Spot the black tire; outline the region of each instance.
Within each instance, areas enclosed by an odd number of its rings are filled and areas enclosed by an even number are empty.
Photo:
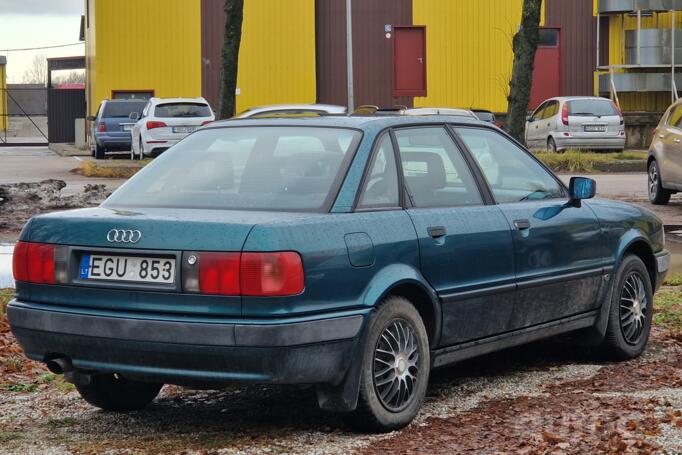
[[[656,160],[652,160],[650,163],[648,168],[647,179],[648,196],[651,203],[657,205],[664,205],[669,202],[672,192],[664,188],[663,188],[660,174],[660,170]]]
[[[614,360],[627,360],[639,356],[644,350],[648,341],[653,315],[653,292],[650,276],[644,263],[638,256],[626,254],[613,277],[613,286],[610,296],[610,309],[605,337],[600,347],[603,354],[608,358]]]
[[[347,422],[355,428],[363,431],[384,432],[395,430],[408,425],[420,410],[427,388],[430,370],[430,354],[428,336],[422,320],[415,307],[406,299],[399,297],[388,297],[380,304],[369,323],[365,346],[363,350],[359,397],[357,409],[347,416]],[[385,371],[377,373],[377,366]],[[389,347],[398,356],[388,352]],[[398,339],[391,337],[392,332]]]
[[[105,150],[104,148],[99,146],[100,145],[95,145],[95,158],[98,159],[104,159],[105,157]]]
[[[549,137],[547,143],[547,151],[550,152],[555,153],[557,152],[557,148],[555,140],[554,141],[553,137]]]
[[[92,380],[90,384],[86,385],[75,385],[82,398],[92,405],[106,411],[110,411],[123,412],[142,409],[152,402],[164,384],[139,382],[127,379],[114,374],[97,374],[92,376]]]

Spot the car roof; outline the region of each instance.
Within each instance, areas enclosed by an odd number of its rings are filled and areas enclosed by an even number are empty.
[[[176,103],[197,103],[208,104],[207,100],[203,97],[189,98],[161,98],[153,97],[149,99],[150,103],[157,105],[157,104]]]
[[[602,100],[611,101],[609,98],[593,96],[564,96],[562,97],[554,97],[543,101],[543,103],[547,101],[554,100],[562,102],[562,101],[583,100]]]
[[[449,123],[456,123],[489,126],[488,123],[469,116],[447,115],[421,115],[417,116],[402,115],[398,116],[337,116],[303,117],[286,118],[232,119],[216,121],[207,125],[201,129],[209,129],[223,127],[248,126],[303,126],[334,127],[364,129],[369,127],[381,129],[393,126],[416,124]]]
[[[136,102],[145,103],[148,101],[144,99],[120,99],[116,98],[118,99],[108,99],[102,100],[102,103],[117,103],[132,102]]]

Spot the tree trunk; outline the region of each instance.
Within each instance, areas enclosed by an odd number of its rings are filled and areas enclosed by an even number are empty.
[[[236,90],[238,70],[238,61],[241,38],[243,17],[244,0],[225,0],[225,4],[224,8],[226,19],[224,35],[224,41],[221,56],[220,91],[220,98],[218,115],[219,119],[224,119],[229,118],[235,115],[236,105]]]
[[[506,124],[508,132],[522,143],[524,139],[524,131],[530,96],[534,63],[539,35],[539,28],[542,0],[524,0],[520,30],[515,35],[513,39],[514,60],[508,100],[508,114]]]

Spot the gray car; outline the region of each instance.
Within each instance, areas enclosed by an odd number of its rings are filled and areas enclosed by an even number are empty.
[[[136,121],[131,118],[131,114],[137,113],[138,117],[148,102],[144,100],[115,99],[113,100],[103,100],[95,116],[91,116],[86,119],[93,122],[90,129],[90,145],[91,155],[102,160],[107,152],[118,151],[131,151],[131,130]]]
[[[347,107],[327,104],[278,104],[274,105],[262,106],[251,108],[236,115],[235,118],[258,118],[279,117],[312,116],[345,115],[347,111]]]
[[[669,107],[662,117],[653,135],[653,139],[649,149],[648,164],[648,193],[650,201],[654,204],[662,205],[668,203],[672,194],[682,190],[682,100]]]
[[[560,151],[570,149],[589,149],[624,150],[626,139],[623,118],[620,111],[610,99],[596,97],[558,97],[546,100],[527,118],[525,133],[525,137],[528,148],[537,150]]]

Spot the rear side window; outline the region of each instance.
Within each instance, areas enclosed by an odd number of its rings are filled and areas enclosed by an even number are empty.
[[[134,112],[141,113],[145,106],[146,102],[134,102],[107,102],[104,108],[102,115],[103,118],[128,118],[130,114]]]
[[[379,143],[370,166],[368,175],[359,201],[358,208],[398,207],[400,204],[399,200],[398,177],[394,151],[389,134],[384,134]]]
[[[589,116],[610,116],[619,115],[614,105],[610,100],[604,99],[585,99],[581,100],[574,100],[568,101],[569,111],[569,115],[573,115],[578,116],[582,115]]]
[[[474,178],[460,151],[443,127],[421,127],[396,130],[395,134],[398,142],[405,183],[414,207],[442,207],[472,205],[482,204],[482,199]]]
[[[543,119],[550,118],[558,114],[559,110],[559,102],[557,101],[553,101],[548,104],[548,105],[543,114]]]
[[[332,200],[339,177],[347,166],[361,137],[359,130],[321,127],[299,127],[259,126],[246,127],[212,128],[195,132],[157,158],[112,195],[103,205],[113,207],[153,207],[293,211],[320,211]]]
[[[155,107],[154,113],[154,117],[167,118],[198,117],[210,117],[212,114],[210,107],[206,104],[198,103],[166,103],[164,104],[160,104]]]
[[[515,202],[556,198],[564,197],[564,191],[555,178],[526,152],[502,134],[488,129],[472,128],[458,128],[457,131],[478,163],[498,203]]]

